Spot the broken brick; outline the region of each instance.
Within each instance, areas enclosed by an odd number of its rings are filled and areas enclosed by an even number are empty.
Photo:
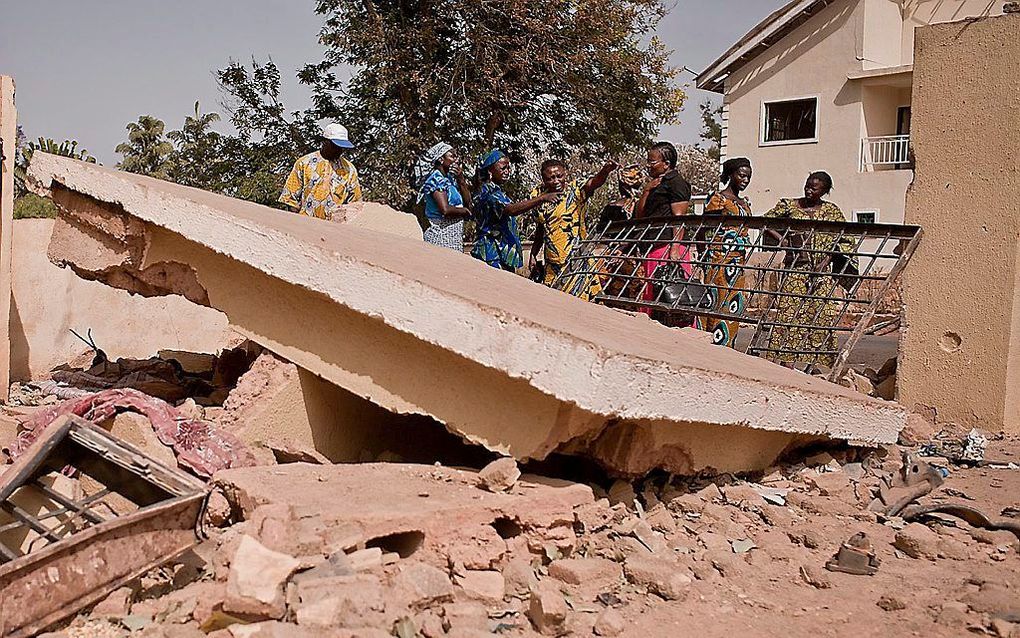
[[[926,526],[918,523],[911,523],[895,534],[894,547],[912,558],[934,560],[938,555],[939,535]]]
[[[463,574],[457,576],[456,581],[468,597],[484,601],[502,601],[505,595],[505,581],[503,576],[500,572],[494,571],[465,570]]]
[[[420,609],[439,603],[453,600],[454,588],[447,573],[433,566],[419,562],[409,562],[402,565],[394,580],[394,584],[402,594],[407,598],[409,606]]]
[[[622,575],[621,567],[616,562],[601,558],[573,558],[554,561],[547,567],[549,576],[568,584],[600,586],[614,583],[620,579]]]
[[[532,591],[527,615],[539,632],[548,635],[558,635],[566,619],[568,611],[566,602],[562,594],[557,588],[546,582],[540,582],[538,586]]]
[[[515,486],[521,475],[516,460],[510,457],[504,457],[488,464],[478,474],[479,485],[490,492],[508,492]]]
[[[685,598],[692,580],[689,576],[681,572],[679,567],[660,558],[645,556],[633,555],[626,560],[624,567],[624,572],[629,582],[642,587],[666,600],[681,600]]]
[[[283,587],[289,578],[300,565],[299,561],[288,555],[270,550],[250,536],[243,535],[231,562],[224,604],[224,611],[266,618],[280,619],[286,610]]]

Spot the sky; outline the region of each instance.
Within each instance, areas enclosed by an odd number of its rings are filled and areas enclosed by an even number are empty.
[[[31,2],[5,2],[0,27],[0,73],[16,78],[19,121],[30,138],[76,139],[105,165],[118,162],[115,146],[126,139],[125,125],[145,113],[166,121],[168,130],[178,128],[198,100],[204,111],[223,111],[214,72],[231,60],[274,59],[284,78],[283,101],[291,110],[308,106],[308,96],[293,75],[305,62],[320,61],[322,48],[315,39],[322,19],[313,12],[314,0],[35,0]],[[670,14],[660,23],[657,34],[674,52],[673,63],[700,72],[760,20],[787,0],[669,0]],[[697,143],[700,124],[698,105],[708,97],[718,102],[718,95],[695,90],[693,74],[682,74],[690,92],[680,126],[665,127],[660,136],[678,143]],[[229,123],[223,121],[216,128],[229,131]]]

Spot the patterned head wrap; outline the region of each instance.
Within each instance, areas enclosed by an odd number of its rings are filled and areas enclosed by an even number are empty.
[[[621,196],[628,198],[633,198],[640,195],[643,185],[643,172],[640,164],[631,164],[619,170],[619,188]]]
[[[415,184],[418,192],[417,202],[419,203],[423,200],[425,196],[421,191],[429,175],[434,168],[436,163],[447,153],[451,150],[454,150],[452,146],[444,142],[441,142],[434,145],[430,148],[420,157],[415,166],[414,171]]]
[[[504,152],[498,149],[494,149],[481,159],[477,168],[476,174],[479,180],[484,180],[488,178],[487,169],[489,168],[507,156]]]

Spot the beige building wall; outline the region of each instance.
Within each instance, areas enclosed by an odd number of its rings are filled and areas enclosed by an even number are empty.
[[[906,274],[904,293],[906,327],[899,366],[899,399],[907,407],[919,411],[937,422],[1020,432],[1020,169],[1016,160],[1020,142],[1020,15],[1008,15],[965,23],[946,24],[918,29],[914,70],[914,142],[917,176],[907,198],[907,222],[922,224],[926,233]]]
[[[852,220],[854,211],[876,211],[880,222],[903,223],[905,194],[913,175],[909,169],[886,167],[861,172],[861,138],[897,135],[897,108],[911,104],[909,71],[883,76],[878,70],[912,63],[913,33],[915,26],[929,20],[945,21],[1003,11],[1000,0],[933,0],[905,3],[894,0],[842,0],[829,6],[725,80],[725,157],[749,156],[754,166],[754,178],[748,193],[756,213],[768,211],[780,197],[801,196],[805,177],[814,170],[825,170],[834,177],[835,189],[829,198]],[[767,102],[817,96],[819,103],[817,118],[817,141],[766,145],[762,143],[763,105]],[[848,79],[865,71],[877,72],[877,77]]]
[[[846,80],[849,73],[861,70],[861,62],[857,59],[861,44],[860,29],[867,7],[865,2],[845,0],[833,4],[763,53],[755,62],[741,69],[726,80],[728,112],[727,157],[749,156],[754,166],[754,177],[748,193],[756,213],[766,212],[782,197],[802,196],[805,177],[814,170],[825,170],[834,177],[835,189],[828,198],[841,207],[849,220],[854,210],[878,210],[881,221],[902,222],[904,193],[910,180],[910,171],[860,172],[859,142],[866,133],[861,103],[863,87],[861,83]],[[765,102],[804,97],[817,97],[819,101],[817,118],[818,137],[816,142],[783,144],[766,146],[761,144],[762,107]]]
[[[1005,0],[921,0],[901,3],[906,5],[903,17],[903,28],[901,40],[902,60],[901,64],[911,64],[913,60],[915,29],[926,25],[965,20],[969,18],[1002,15]],[[895,0],[884,0],[889,3]]]
[[[903,62],[901,38],[904,28],[904,23],[901,7],[902,3],[895,0],[863,0],[863,10],[862,17],[865,27],[862,31],[862,68],[866,70],[879,68],[900,66]]]
[[[112,358],[125,357],[144,358],[152,356],[162,349],[170,349],[212,353],[222,348],[231,333],[225,315],[215,310],[194,304],[179,296],[145,298],[80,278],[70,269],[59,268],[48,260],[46,252],[55,219],[22,219],[13,223],[13,298],[10,320],[12,379],[21,381],[41,377],[53,368],[89,349],[69,331],[73,329],[84,335],[91,328],[95,342]]]

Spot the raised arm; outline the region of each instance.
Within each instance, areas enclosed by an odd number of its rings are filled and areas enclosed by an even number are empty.
[[[470,186],[459,164],[456,164],[450,169],[455,178],[458,190],[461,195],[462,201],[466,203],[472,202],[472,194]],[[465,207],[469,214],[470,214],[470,207]]]
[[[593,193],[604,185],[613,171],[619,168],[619,164],[611,160],[605,163],[598,173],[591,177],[584,185],[582,189],[586,197],[590,197]]]
[[[640,198],[635,206],[634,213],[634,219],[640,219],[645,217],[647,200],[652,191],[660,185],[662,181],[661,177],[650,180],[646,183],[644,187]]]

